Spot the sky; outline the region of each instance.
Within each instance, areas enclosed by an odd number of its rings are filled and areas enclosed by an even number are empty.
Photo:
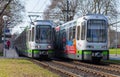
[[[27,21],[23,23],[16,26],[12,29],[12,34],[17,32],[21,33],[19,32],[23,32],[22,31],[27,24],[28,20],[29,22],[30,20],[28,16],[29,15],[34,15],[34,13],[28,13],[28,12],[44,12],[44,10],[48,7],[46,6],[50,5],[50,0],[22,0],[20,1],[24,4],[25,8],[26,17],[25,17],[24,21]],[[39,19],[43,19],[42,16],[40,16]],[[38,15],[42,15],[42,13],[38,14],[38,13],[36,14]],[[34,19],[33,17],[32,19]]]
[[[50,0],[25,0],[25,3],[26,11],[30,12],[31,10],[32,12],[34,11],[37,12],[35,11],[43,12],[44,8],[45,10],[46,5],[50,4]]]
[[[26,3],[25,4],[26,13],[29,14],[28,12],[44,12],[44,11],[49,4],[50,4],[50,0],[22,0]],[[41,16],[41,13],[40,14]],[[42,17],[41,18],[42,20]]]
[[[21,1],[25,6],[25,10],[26,14],[25,21],[27,21],[27,22],[31,20],[29,19],[28,15],[32,15],[34,13],[27,13],[30,12],[44,12],[44,10],[48,7],[46,6],[50,5],[50,0],[21,0]],[[13,29],[12,33],[18,32],[18,29],[20,33],[23,29],[24,28],[21,29],[20,27],[22,26],[23,27],[26,26],[26,23],[22,23],[24,24],[21,24],[17,26],[15,26],[15,29]],[[42,17],[41,17],[37,19],[42,19]],[[38,15],[43,15],[41,13]],[[34,18],[33,17],[33,19],[34,19]],[[16,28],[17,28],[17,29],[16,30]]]

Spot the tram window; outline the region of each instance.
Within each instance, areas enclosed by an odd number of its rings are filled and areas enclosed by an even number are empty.
[[[72,40],[72,27],[70,27],[69,30],[69,40]]]
[[[32,29],[32,41],[34,41],[34,26]]]
[[[26,33],[26,39],[28,42],[28,30]]]
[[[81,39],[80,38],[80,26],[78,26],[77,29],[77,40]]]
[[[107,38],[107,36],[106,38],[107,34],[106,30],[107,32],[106,27],[107,25],[105,21],[103,20],[89,20],[88,22],[87,35],[87,41],[92,42],[105,42]],[[97,25],[97,26],[96,27],[96,25]]]
[[[69,40],[69,28],[67,28],[66,31],[66,39]]]
[[[64,28],[62,35],[62,40],[65,41],[66,41],[66,32]]]
[[[51,35],[52,33],[52,41],[55,41],[55,37],[54,39],[55,35],[55,29],[53,27],[51,33],[52,31]]]
[[[73,29],[73,40],[75,38],[75,34],[76,26],[74,26]]]
[[[29,41],[31,41],[31,30],[29,30]]]
[[[85,24],[86,23],[82,22],[82,27],[81,36],[81,40],[85,40]]]

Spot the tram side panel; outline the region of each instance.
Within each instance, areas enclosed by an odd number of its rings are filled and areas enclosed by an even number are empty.
[[[24,55],[26,53],[24,52],[27,48],[26,41],[27,41],[26,36],[26,30],[25,30],[15,39],[14,44],[16,49],[19,54],[20,55]]]

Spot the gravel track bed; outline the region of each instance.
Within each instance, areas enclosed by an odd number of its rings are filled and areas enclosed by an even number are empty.
[[[55,67],[63,69],[76,74],[79,76],[86,77],[98,77],[100,76],[96,76],[90,73],[81,71],[77,69],[67,67],[60,64],[55,63],[51,62],[44,62],[50,65],[55,66]]]
[[[104,64],[100,65],[90,64],[81,62],[73,61],[75,62],[70,62],[73,64],[79,66],[88,67],[86,68],[94,69],[95,70],[104,72],[117,75],[120,76],[120,68],[117,67],[120,67],[116,65],[116,67],[115,68],[110,65],[105,65],[107,64],[103,65]]]

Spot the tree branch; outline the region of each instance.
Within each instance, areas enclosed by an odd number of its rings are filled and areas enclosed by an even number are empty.
[[[0,17],[4,12],[5,10],[12,1],[13,0],[9,0],[6,5],[5,5],[0,13]]]

